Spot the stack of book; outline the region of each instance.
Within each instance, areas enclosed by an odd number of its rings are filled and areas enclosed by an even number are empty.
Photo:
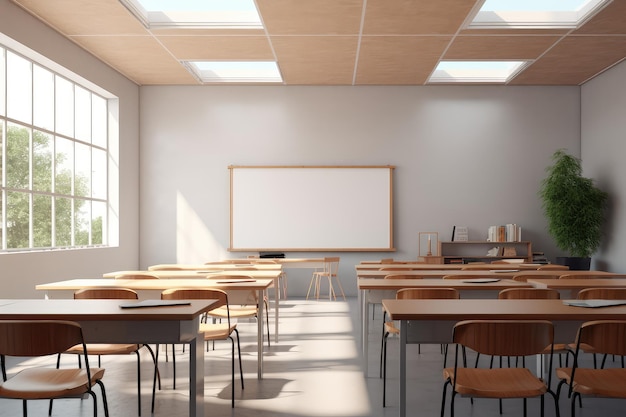
[[[496,242],[521,242],[521,226],[514,224],[505,224],[507,225],[491,226],[488,229],[488,234],[487,241]]]

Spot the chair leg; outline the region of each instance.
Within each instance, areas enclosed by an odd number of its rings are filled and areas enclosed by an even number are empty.
[[[107,399],[105,387],[103,382],[99,380],[95,382],[100,386],[102,396],[102,400],[105,414],[105,417],[109,417],[108,401]]]
[[[141,370],[140,355],[138,349],[135,353],[137,357],[137,386],[138,408],[138,415],[141,416]]]
[[[336,276],[335,279],[339,288],[343,299],[346,300],[345,294],[341,284],[338,276]],[[332,277],[331,278],[332,280]]]
[[[234,388],[235,382],[235,344],[233,339],[230,335],[229,338],[231,342],[231,408],[235,408],[235,386]]]
[[[234,329],[235,332],[237,336],[237,345],[239,364],[241,385],[242,391],[244,388],[244,381],[242,363],[241,354],[240,343],[239,334],[237,329]]]
[[[385,333],[383,341],[383,407],[387,406],[386,405],[386,370],[387,348],[387,340],[389,333]]]
[[[316,291],[316,285],[314,288],[313,286],[316,281],[316,279],[315,274],[314,274],[311,279],[309,287],[307,291],[306,297],[307,301],[309,299],[309,295],[311,291],[312,287],[314,290],[315,293]]]

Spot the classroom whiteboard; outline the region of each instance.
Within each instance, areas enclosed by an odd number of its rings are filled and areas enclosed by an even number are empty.
[[[230,205],[230,251],[393,251],[393,166],[230,166]]]

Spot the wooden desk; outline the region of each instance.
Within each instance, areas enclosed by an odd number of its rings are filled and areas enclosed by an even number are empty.
[[[247,268],[253,267],[259,270],[279,270],[283,267],[279,264],[271,263],[272,264],[261,263],[255,264],[245,263],[241,264],[229,263],[217,263],[215,264],[159,264],[148,267],[148,271],[152,272],[157,271],[162,271],[166,270],[171,271],[177,269],[169,269],[172,268],[177,268],[186,271],[202,271],[215,272],[233,270],[241,270]]]
[[[579,291],[586,288],[606,287],[607,288],[622,288],[626,287],[626,279],[622,278],[590,279],[533,279],[528,279],[528,283],[533,285],[538,288],[545,288],[556,289],[562,294],[562,298],[568,298],[575,299],[577,296]]]
[[[120,287],[127,288],[137,291],[142,299],[160,299],[161,292],[167,289],[176,288],[215,288],[225,290],[249,290],[258,291],[258,300],[263,300],[265,291],[274,282],[270,279],[260,279],[253,282],[222,282],[218,280],[198,279],[142,279],[138,280],[104,279],[77,279],[37,285],[36,290],[45,290],[47,299],[51,291],[63,291],[72,293],[77,290],[85,288],[105,288]],[[260,301],[257,322],[257,348],[258,356],[257,367],[258,379],[262,379],[263,373],[263,349],[264,303]]]
[[[392,320],[400,320],[400,417],[406,417],[407,368],[406,370],[406,344],[411,343],[452,343],[452,328],[458,321],[478,319],[498,319],[549,320],[554,323],[555,333],[555,343],[567,343],[575,340],[577,329],[584,321],[610,319],[626,320],[626,306],[590,308],[567,306],[560,300],[461,300],[383,300],[383,305]]]
[[[216,300],[192,300],[190,305],[146,308],[123,309],[119,307],[122,301],[126,302],[130,300],[29,300],[0,300],[0,320],[68,320],[77,322],[81,325],[86,342],[91,343],[150,343],[161,344],[186,343],[190,344],[189,399],[189,416],[204,417],[204,361],[203,336],[198,334],[199,316],[210,310]]]
[[[446,275],[469,275],[479,277],[496,277],[509,278],[521,274],[537,276],[537,279],[547,275],[549,276],[571,274],[588,274],[591,272],[596,275],[608,277],[623,277],[624,275],[616,273],[601,271],[574,271],[570,270],[566,271],[536,270],[521,270],[517,268],[509,268],[504,269],[482,270],[444,270],[440,269],[432,270],[389,271],[371,270],[357,270],[357,278],[382,278],[389,274],[398,274],[411,275],[417,278],[440,278]]]
[[[369,307],[372,303],[370,299],[370,294],[375,293],[374,297],[379,296],[375,299],[382,301],[383,298],[395,298],[395,293],[398,289],[407,288],[429,287],[430,288],[454,288],[461,292],[461,297],[480,298],[496,298],[499,291],[509,288],[529,288],[533,286],[528,283],[514,281],[506,279],[500,279],[496,282],[481,283],[475,282],[464,282],[464,280],[420,279],[392,279],[360,278],[358,281],[358,288],[360,292],[361,310],[361,320],[362,324],[361,335],[362,348],[364,360],[364,372],[367,377],[368,371],[368,347],[369,323]]]
[[[471,264],[437,264],[415,263],[409,263],[405,264],[399,263],[383,264],[379,263],[375,264],[369,263],[356,264],[355,268],[357,272],[363,270],[377,270],[381,268],[409,268],[412,270],[459,270],[464,267],[471,267]],[[521,269],[525,271],[528,270],[536,270],[542,264],[514,263],[509,264],[494,264],[480,265],[481,267],[486,266],[492,269]]]
[[[122,274],[149,273],[154,275],[161,279],[205,279],[206,277],[224,275],[224,276],[233,275],[246,275],[256,279],[273,279],[274,295],[274,332],[275,342],[278,342],[279,328],[279,304],[280,296],[279,279],[282,273],[280,269],[251,270],[241,271],[235,269],[229,270],[217,271],[206,267],[203,269],[197,270],[193,269],[181,270],[156,270],[148,271],[144,270],[128,271],[114,271],[103,274],[103,278],[114,278]]]

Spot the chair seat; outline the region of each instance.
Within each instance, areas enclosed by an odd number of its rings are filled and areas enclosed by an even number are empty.
[[[82,395],[89,390],[89,386],[87,382],[87,371],[82,369],[31,368],[22,371],[5,381],[0,383],[0,396],[9,398],[22,399],[43,399],[67,397]],[[101,368],[90,368],[92,385],[103,377],[105,369]]]
[[[626,398],[626,386],[623,381],[626,381],[626,369],[622,368],[601,369],[577,368],[575,374],[575,382],[573,386],[573,390],[581,394],[601,397],[622,398]],[[570,385],[572,368],[556,368],[556,376],[566,381]]]
[[[204,336],[204,340],[224,340],[231,336],[230,335],[236,328],[236,324],[229,325],[226,323],[220,323],[216,324],[200,324],[199,330]]]
[[[496,368],[492,369],[472,368],[457,368],[457,380],[454,382],[454,368],[445,368],[443,372],[445,379],[449,379],[459,394],[472,397],[491,398],[527,398],[541,396],[547,392],[547,387],[543,381],[534,376],[530,370],[526,368]],[[505,391],[501,387],[507,387]]]
[[[129,354],[134,353],[142,346],[135,344],[87,344],[87,350],[90,355],[114,355]],[[83,350],[81,345],[76,345],[66,351],[65,353],[82,354]]]
[[[256,305],[252,305],[236,306],[230,305],[230,319],[253,317],[257,315],[258,310]],[[228,310],[224,307],[220,307],[210,311],[209,316],[220,318],[228,318]]]
[[[387,333],[396,335],[400,334],[400,330],[396,327],[394,322],[392,321],[386,321],[384,325],[384,331]]]

